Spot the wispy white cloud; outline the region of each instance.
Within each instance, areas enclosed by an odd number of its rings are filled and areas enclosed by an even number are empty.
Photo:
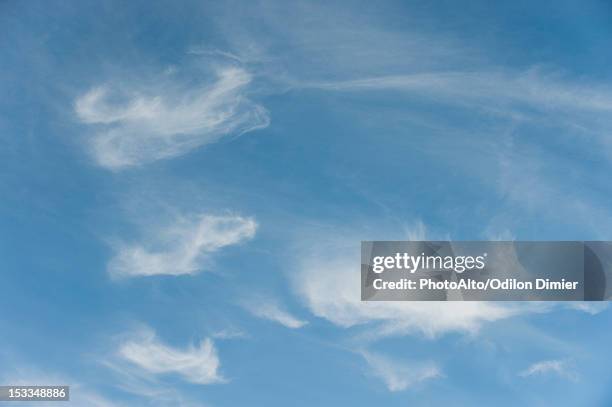
[[[418,334],[431,339],[450,332],[474,334],[485,324],[533,312],[548,312],[555,308],[554,304],[549,305],[541,302],[525,302],[521,303],[473,301],[448,302],[442,301],[361,301],[360,279],[355,277],[356,271],[360,269],[359,248],[350,243],[365,237],[379,235],[366,227],[366,231],[352,229],[346,230],[319,228],[311,231],[303,230],[300,234],[300,241],[292,251],[299,257],[293,260],[296,268],[291,275],[294,291],[314,315],[325,319],[342,328],[363,327],[363,331],[357,335],[360,339],[368,341],[390,336]],[[408,237],[414,240],[452,240],[450,236],[442,239],[438,233],[431,235],[422,221],[416,221],[412,227],[406,225],[399,231],[388,230],[384,235],[390,240]],[[514,253],[501,253],[507,257],[504,261],[515,261]]]
[[[313,256],[300,267],[295,276],[294,283],[298,293],[312,313],[342,327],[364,326],[370,324],[374,325],[367,336],[379,337],[417,333],[432,337],[449,332],[476,332],[483,323],[504,319],[518,314],[522,311],[516,306],[485,302],[391,302],[384,301],[364,302],[360,300],[360,280],[355,277],[355,270],[359,270],[359,259],[355,258],[354,251],[351,257],[343,254],[333,255]]]
[[[551,75],[547,76],[536,70],[521,72],[483,70],[472,72],[429,72],[404,75],[396,75],[372,77],[354,80],[314,83],[307,85],[337,91],[382,90],[412,92],[421,96],[430,96],[440,101],[462,104],[471,104],[478,103],[484,105],[493,102],[497,105],[512,107],[516,104],[525,104],[535,108],[552,110],[565,109],[600,112],[604,113],[612,111],[612,89],[596,85],[576,83]]]
[[[119,357],[141,369],[146,373],[155,375],[166,374],[177,374],[187,381],[196,384],[205,384],[221,383],[225,381],[219,372],[220,362],[216,349],[212,340],[207,338],[196,345],[192,345],[184,349],[175,348],[163,343],[158,339],[153,331],[147,329],[139,332],[120,344],[117,352]]]
[[[235,328],[227,328],[214,332],[211,336],[216,339],[239,339],[248,337],[247,333],[239,329]]]
[[[546,360],[544,361],[536,362],[524,370],[519,373],[519,376],[524,377],[536,376],[539,375],[554,374],[569,380],[573,381],[577,380],[577,375],[570,367],[566,360]]]
[[[604,81],[576,74],[564,66],[542,65],[540,60],[525,61],[521,68],[506,65],[480,43],[463,37],[463,33],[435,29],[431,24],[415,19],[402,31],[391,28],[386,19],[377,13],[355,13],[327,4],[299,3],[290,7],[263,1],[251,4],[248,16],[256,15],[257,26],[236,23],[243,15],[230,12],[221,13],[228,21],[224,20],[230,47],[244,61],[251,61],[259,76],[285,90],[319,89],[325,92],[359,94],[375,93],[377,97],[406,98],[411,106],[432,106],[456,109],[458,114],[413,115],[416,119],[405,119],[412,114],[406,109],[399,114],[402,120],[441,129],[446,136],[420,150],[438,157],[448,150],[454,171],[464,170],[467,177],[481,179],[509,205],[504,210],[515,223],[526,217],[515,216],[516,203],[524,211],[530,211],[567,220],[597,233],[598,238],[606,240],[611,222],[606,198],[600,196],[606,185],[597,173],[583,171],[585,160],[567,157],[562,151],[577,151],[576,156],[597,160],[612,158],[612,139],[608,136],[612,131],[612,86]],[[514,125],[521,126],[517,137],[522,143],[509,163],[503,157],[504,150],[513,150],[496,137]],[[525,147],[535,146],[549,139],[546,149],[550,157],[525,157]],[[394,114],[391,110],[378,109],[381,127],[387,131]],[[461,154],[448,146],[459,139],[466,150]],[[549,164],[548,175],[537,167]],[[564,156],[568,159],[563,163],[554,160]],[[501,152],[502,157],[495,162],[495,154]],[[276,49],[288,49],[280,56]],[[305,21],[303,15],[317,16]],[[372,124],[371,115],[362,115]],[[260,23],[266,26],[265,33],[260,30]],[[484,154],[490,154],[494,160],[487,160]],[[571,174],[561,169],[572,167]],[[551,143],[563,148],[550,148]],[[549,204],[557,201],[552,211]],[[576,187],[585,192],[576,194]],[[328,17],[342,15],[342,19]]]
[[[229,52],[214,48],[199,46],[193,46],[187,50],[187,54],[209,56],[226,58],[227,59],[232,60],[239,63],[243,63],[248,62],[239,56]]]
[[[154,90],[142,91],[132,86],[98,85],[76,99],[75,112],[82,123],[96,126],[92,131],[90,149],[98,164],[104,167],[115,170],[181,155],[201,146],[212,143],[227,135],[237,135],[268,126],[269,116],[265,108],[249,100],[245,92],[252,78],[248,72],[240,67],[232,66],[218,69],[216,81],[204,85],[190,86],[169,82],[164,76]]]
[[[223,34],[233,53],[255,64],[264,65],[264,73],[273,80],[284,81],[291,85],[296,85],[308,78],[351,78],[368,73],[412,71],[419,67],[445,66],[449,58],[465,60],[473,60],[473,50],[453,38],[440,38],[430,26],[398,9],[403,16],[405,24],[402,30],[391,29],[388,20],[380,15],[380,10],[372,5],[364,5],[364,9],[359,12],[334,4],[303,1],[284,3],[264,1],[249,2],[239,13],[233,7],[222,3],[215,22]],[[427,26],[428,32],[418,28]],[[284,50],[280,55],[278,49]]]
[[[109,263],[108,270],[113,277],[168,275],[185,275],[197,273],[203,270],[205,263],[211,254],[226,246],[237,244],[254,237],[257,227],[255,219],[232,215],[219,216],[205,215],[198,216],[178,218],[172,223],[156,231],[153,238],[144,243],[132,244],[119,244],[116,249],[116,253]]]
[[[226,9],[223,29],[236,54],[244,56],[242,60],[255,60],[264,73],[272,72],[275,80],[285,80],[288,86],[294,88],[316,88],[334,91],[398,91],[440,102],[458,104],[513,115],[522,107],[553,112],[563,111],[571,113],[572,119],[579,118],[582,111],[603,114],[612,110],[612,88],[599,82],[572,77],[571,72],[553,67],[545,71],[535,60],[531,66],[523,69],[508,68],[490,58],[490,53],[458,32],[443,34],[447,30],[436,30],[415,18],[408,28],[398,31],[389,27],[388,21],[377,13],[355,13],[333,5],[302,2],[289,6],[257,1],[250,6],[249,15],[257,15],[257,26],[236,23],[241,15]],[[280,56],[272,52],[282,44],[288,48],[288,52]],[[303,15],[318,16],[304,21]],[[261,32],[260,23],[267,27],[266,32]],[[342,22],[338,21],[337,15],[343,15]],[[588,118],[583,118],[582,123],[588,124]]]
[[[584,312],[588,314],[595,315],[607,310],[609,306],[608,302],[567,302],[567,307],[571,309]]]
[[[386,92],[390,94],[407,96],[417,103],[422,101],[461,109],[469,115],[477,115],[489,119],[497,119],[499,125],[504,126],[508,123],[520,123],[531,131],[554,131],[553,140],[568,138],[579,148],[592,155],[610,159],[612,155],[612,144],[608,135],[612,129],[610,114],[612,110],[612,88],[609,84],[582,80],[553,73],[546,73],[542,69],[534,68],[522,71],[498,68],[488,65],[474,67],[468,71],[456,71],[450,72],[427,70],[422,72],[400,75],[385,75],[343,80],[339,79],[326,82],[301,82],[295,87],[314,88],[336,92]],[[503,151],[504,146],[498,145],[499,150]],[[472,131],[481,132],[477,127]]]
[[[431,362],[425,363],[404,363],[381,355],[366,351],[362,351],[361,353],[370,368],[370,373],[383,381],[389,391],[395,392],[405,390],[426,381],[442,377],[442,372],[436,364]]]
[[[256,317],[276,322],[288,328],[295,329],[301,328],[309,322],[300,319],[292,315],[273,300],[262,298],[256,298],[245,302],[242,305],[247,311]]]

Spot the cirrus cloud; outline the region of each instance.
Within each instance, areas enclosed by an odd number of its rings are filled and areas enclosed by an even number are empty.
[[[554,374],[572,381],[577,380],[577,375],[571,370],[567,360],[544,360],[532,364],[524,370],[519,373],[519,376],[526,377],[550,374]]]
[[[328,320],[334,324],[345,328],[370,325],[373,329],[366,335],[372,338],[411,333],[421,333],[429,337],[434,337],[447,332],[475,332],[484,323],[508,318],[520,313],[520,308],[510,305],[500,305],[489,302],[408,302],[378,301],[368,302],[360,300],[359,260],[356,254],[353,259],[339,254],[335,257],[325,257],[319,260],[313,257],[303,265],[296,275],[295,282],[299,295],[313,314]]]
[[[115,255],[108,264],[108,272],[114,277],[146,276],[161,275],[188,275],[200,272],[211,254],[226,246],[233,245],[252,238],[255,234],[257,227],[256,221],[252,218],[230,215],[221,216],[205,215],[200,215],[193,217],[183,217],[157,231],[155,238],[147,242],[132,244],[119,243]]]
[[[189,382],[197,384],[207,384],[220,383],[226,380],[219,374],[220,362],[215,346],[211,339],[207,338],[197,345],[192,345],[185,349],[172,347],[161,342],[152,330],[147,330],[120,344],[118,351],[120,357],[143,370],[144,372],[156,375],[161,374],[177,374]]]
[[[239,135],[253,130],[267,127],[270,120],[266,109],[248,99],[245,92],[252,78],[247,71],[239,67],[232,66],[216,70],[216,81],[193,87],[182,86],[176,83],[167,83],[160,79],[161,85],[153,91],[145,92],[135,89],[114,87],[110,85],[101,85],[94,87],[76,99],[74,107],[78,119],[84,124],[95,126],[94,134],[90,141],[90,151],[99,165],[112,170],[117,170],[179,156],[199,147],[215,142],[226,135]]]
[[[308,322],[298,318],[281,307],[278,303],[273,300],[261,298],[254,298],[249,301],[246,301],[242,304],[245,309],[254,316],[259,318],[264,319],[278,323],[290,329],[298,329],[303,327],[308,324]]]
[[[403,391],[425,381],[442,377],[442,372],[436,364],[431,362],[425,363],[410,363],[400,362],[391,359],[385,356],[366,351],[362,351],[361,353],[370,369],[370,373],[379,378],[384,382],[388,390],[392,392]]]

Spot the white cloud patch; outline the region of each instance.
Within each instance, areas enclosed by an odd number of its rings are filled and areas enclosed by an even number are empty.
[[[413,364],[399,362],[378,354],[364,351],[361,353],[370,368],[370,373],[382,380],[385,384],[388,390],[393,392],[402,391],[410,388],[425,381],[442,377],[442,372],[435,363],[411,363]]]
[[[249,100],[245,92],[253,77],[245,70],[234,66],[218,69],[216,82],[190,87],[173,83],[165,84],[166,78],[159,79],[162,83],[154,91],[142,92],[135,89],[116,88],[109,85],[96,86],[78,98],[75,103],[75,112],[82,123],[97,126],[91,140],[90,149],[98,164],[104,167],[115,170],[181,155],[201,146],[212,143],[227,135],[236,135],[269,126],[269,115],[265,108]]]
[[[545,360],[532,364],[526,369],[520,372],[518,376],[525,377],[553,374],[564,378],[573,381],[577,379],[577,375],[571,369],[567,361],[565,360]]]
[[[584,312],[591,315],[595,315],[607,310],[609,306],[607,302],[570,302],[566,303],[568,308],[571,309]]]
[[[436,101],[480,108],[514,115],[519,106],[551,111],[563,111],[571,114],[570,124],[580,118],[581,124],[592,125],[590,118],[580,116],[581,111],[598,113],[601,120],[612,110],[612,88],[604,84],[571,75],[553,67],[548,71],[540,67],[537,60],[530,68],[521,70],[508,68],[491,60],[489,52],[479,47],[460,32],[450,33],[446,29],[434,30],[430,21],[425,23],[412,15],[413,20],[401,31],[390,28],[387,19],[376,13],[357,13],[331,5],[305,2],[290,6],[254,3],[250,6],[249,16],[257,15],[258,25],[241,24],[239,15],[228,10],[225,14],[228,20],[221,29],[232,28],[225,33],[237,54],[244,59],[265,63],[265,72],[272,80],[283,81],[291,88],[318,88],[333,91],[399,91]],[[283,45],[288,51],[280,56],[273,52]],[[316,15],[317,18],[304,20],[303,15]],[[264,24],[269,31],[262,32],[259,25]]]
[[[185,349],[174,348],[161,342],[152,331],[146,330],[120,344],[117,354],[123,359],[143,370],[147,373],[155,375],[166,374],[176,374],[189,382],[202,385],[225,382],[219,371],[220,361],[212,339],[205,339],[197,345],[190,346]]]
[[[413,333],[419,333],[432,337],[449,332],[475,332],[484,323],[511,317],[520,313],[522,308],[509,304],[501,304],[489,302],[398,302],[386,301],[366,302],[360,301],[360,281],[358,277],[359,263],[355,250],[349,255],[338,254],[332,255],[312,255],[297,271],[294,282],[298,293],[312,313],[344,328],[369,324],[376,325],[367,332],[372,338]]]
[[[301,254],[296,262],[296,268],[291,277],[295,292],[313,314],[343,328],[364,327],[358,336],[362,340],[373,341],[386,337],[419,334],[432,339],[450,332],[474,334],[485,324],[531,313],[544,313],[566,308],[596,314],[607,309],[607,304],[585,304],[577,302],[497,302],[475,301],[361,301],[359,251],[359,247],[347,246],[346,241],[367,240],[364,236],[372,236],[371,231],[367,234],[355,230],[341,235],[326,235],[320,230],[311,234],[304,230],[300,235],[306,239],[294,251]],[[430,236],[424,223],[419,220],[410,227],[405,227],[399,235],[389,232],[385,234],[391,240],[408,236],[410,240],[453,240],[449,235],[443,239],[438,235]],[[522,270],[516,252],[512,249],[495,252],[496,259],[500,264],[509,263],[516,270]]]
[[[212,337],[216,339],[225,339],[223,340],[232,339],[240,339],[247,338],[248,334],[240,329],[234,328],[226,328],[213,333]]]
[[[309,322],[300,319],[292,315],[273,300],[258,298],[248,302],[243,303],[243,307],[250,313],[256,317],[276,322],[288,328],[295,329],[301,328]]]
[[[211,254],[226,246],[237,244],[254,237],[258,225],[253,218],[229,215],[223,216],[201,215],[192,218],[181,218],[154,233],[154,239],[149,242],[136,244],[120,244],[115,255],[108,265],[108,272],[115,277],[166,275],[185,275],[194,274],[203,270],[205,263]]]

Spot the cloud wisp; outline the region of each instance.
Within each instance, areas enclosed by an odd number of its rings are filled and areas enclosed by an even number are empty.
[[[256,317],[278,323],[290,329],[298,329],[303,327],[309,323],[305,320],[301,320],[282,308],[279,304],[272,300],[257,298],[242,304],[247,311]]]
[[[368,326],[372,328],[366,332],[366,337],[373,339],[389,336],[420,333],[428,337],[432,338],[448,332],[476,332],[483,323],[504,319],[521,313],[518,308],[508,305],[500,305],[488,302],[460,302],[456,303],[440,302],[364,302],[360,300],[360,280],[355,277],[355,270],[359,270],[359,259],[341,255],[334,256],[309,256],[311,260],[302,265],[296,274],[294,282],[298,294],[313,314],[341,327]]]
[[[245,70],[234,66],[217,70],[216,81],[203,85],[188,87],[173,83],[159,85],[154,91],[145,93],[136,89],[114,87],[110,85],[98,85],[76,99],[74,107],[78,119],[85,124],[95,126],[90,142],[90,150],[99,165],[114,171],[182,155],[196,148],[215,142],[228,135],[239,135],[253,130],[267,127],[270,121],[268,113],[264,107],[249,100],[246,95],[246,90],[253,77]]]
[[[367,363],[370,369],[370,373],[383,381],[389,391],[394,392],[403,391],[426,381],[442,377],[442,371],[433,363],[410,364],[395,361],[381,355],[366,351],[362,351],[361,354]]]
[[[217,383],[222,383],[226,381],[219,372],[220,362],[216,349],[212,340],[207,338],[197,345],[192,345],[184,349],[175,348],[161,342],[152,331],[147,330],[120,344],[118,354],[122,359],[136,366],[147,374],[159,375],[164,374],[177,374],[190,383],[205,385]]]
[[[483,70],[475,72],[431,72],[373,77],[354,80],[314,83],[309,86],[336,91],[354,91],[381,90],[411,92],[423,96],[430,96],[435,99],[462,104],[470,104],[479,103],[483,105],[494,102],[498,104],[524,104],[537,108],[553,110],[566,109],[606,113],[612,111],[612,90],[583,84],[575,84],[552,77],[547,77],[536,70],[521,72],[488,71]]]
[[[303,243],[302,248],[295,251],[303,254],[296,261],[296,269],[292,276],[293,290],[313,315],[327,320],[337,326],[343,328],[363,327],[362,331],[357,335],[358,339],[368,342],[387,337],[419,334],[431,339],[453,332],[476,334],[483,325],[510,318],[533,313],[544,313],[566,308],[589,313],[602,312],[606,307],[588,307],[549,302],[426,301],[361,301],[360,280],[355,274],[360,268],[358,253],[358,247],[348,246],[345,242],[364,234],[353,231],[345,238],[330,236],[315,233],[314,238],[315,243]],[[438,237],[428,236],[425,225],[419,221],[412,228],[408,227],[402,232],[412,240],[444,240]],[[501,260],[508,262],[518,262],[516,254],[513,250],[499,254]],[[397,236],[390,232],[387,236]]]
[[[573,381],[577,380],[577,375],[571,369],[566,360],[546,360],[544,361],[536,362],[524,370],[519,373],[519,376],[524,377],[538,376],[552,374]]]
[[[206,215],[200,215],[188,218],[183,217],[168,225],[155,233],[155,238],[150,241],[134,244],[119,244],[114,257],[110,261],[108,267],[109,274],[114,277],[131,277],[138,276],[171,275],[175,276],[195,274],[203,270],[206,262],[212,254],[227,246],[234,245],[253,238],[256,232],[257,224],[255,220],[251,218],[231,215],[220,216]]]

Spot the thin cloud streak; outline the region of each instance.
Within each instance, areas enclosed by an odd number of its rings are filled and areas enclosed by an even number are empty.
[[[346,328],[371,324],[376,325],[369,333],[374,338],[419,333],[432,338],[448,332],[476,332],[483,323],[496,321],[520,314],[520,310],[516,307],[484,302],[464,302],[456,303],[434,302],[360,302],[359,279],[354,278],[354,270],[358,270],[359,263],[342,257],[334,259],[326,257],[318,261],[313,261],[303,266],[296,277],[296,287],[299,295],[313,314],[326,319],[338,326]]]
[[[566,379],[573,381],[577,380],[576,374],[570,368],[567,361],[563,360],[546,360],[544,361],[536,362],[524,370],[519,373],[519,376],[524,377],[539,376],[541,375],[554,374]]]
[[[247,311],[256,317],[278,323],[290,329],[298,329],[303,327],[309,323],[294,316],[287,311],[280,307],[281,306],[272,300],[262,299],[255,299],[244,303],[243,306]]]
[[[553,302],[503,302],[469,301],[462,302],[444,301],[360,301],[360,280],[355,278],[355,270],[359,270],[359,258],[354,255],[359,252],[358,247],[347,246],[346,241],[364,233],[354,231],[347,234],[351,237],[333,236],[324,236],[320,231],[311,236],[316,242],[302,242],[302,249],[294,250],[302,254],[296,262],[296,268],[292,275],[293,288],[298,297],[312,314],[345,329],[362,327],[361,331],[352,330],[357,343],[372,343],[384,338],[411,335],[421,335],[428,339],[435,339],[448,333],[477,334],[482,326],[522,315],[551,312],[568,307],[568,304]],[[437,240],[452,240],[450,236],[442,239],[438,236],[431,236],[426,233],[426,225],[419,221],[411,228],[407,228],[401,231],[412,239]],[[578,311],[587,312],[601,311],[606,308],[572,307]],[[505,261],[516,261],[516,253],[512,251],[505,254]],[[388,233],[392,240],[395,234]]]
[[[301,85],[306,88],[310,87],[336,91],[357,91],[380,90],[408,92],[439,99],[448,102],[460,104],[469,104],[491,102],[511,104],[525,104],[535,108],[548,109],[570,109],[603,113],[612,111],[612,89],[607,89],[600,86],[579,84],[547,77],[535,70],[517,73],[486,71],[464,72],[428,72],[402,75],[377,76],[354,80],[305,83]]]

